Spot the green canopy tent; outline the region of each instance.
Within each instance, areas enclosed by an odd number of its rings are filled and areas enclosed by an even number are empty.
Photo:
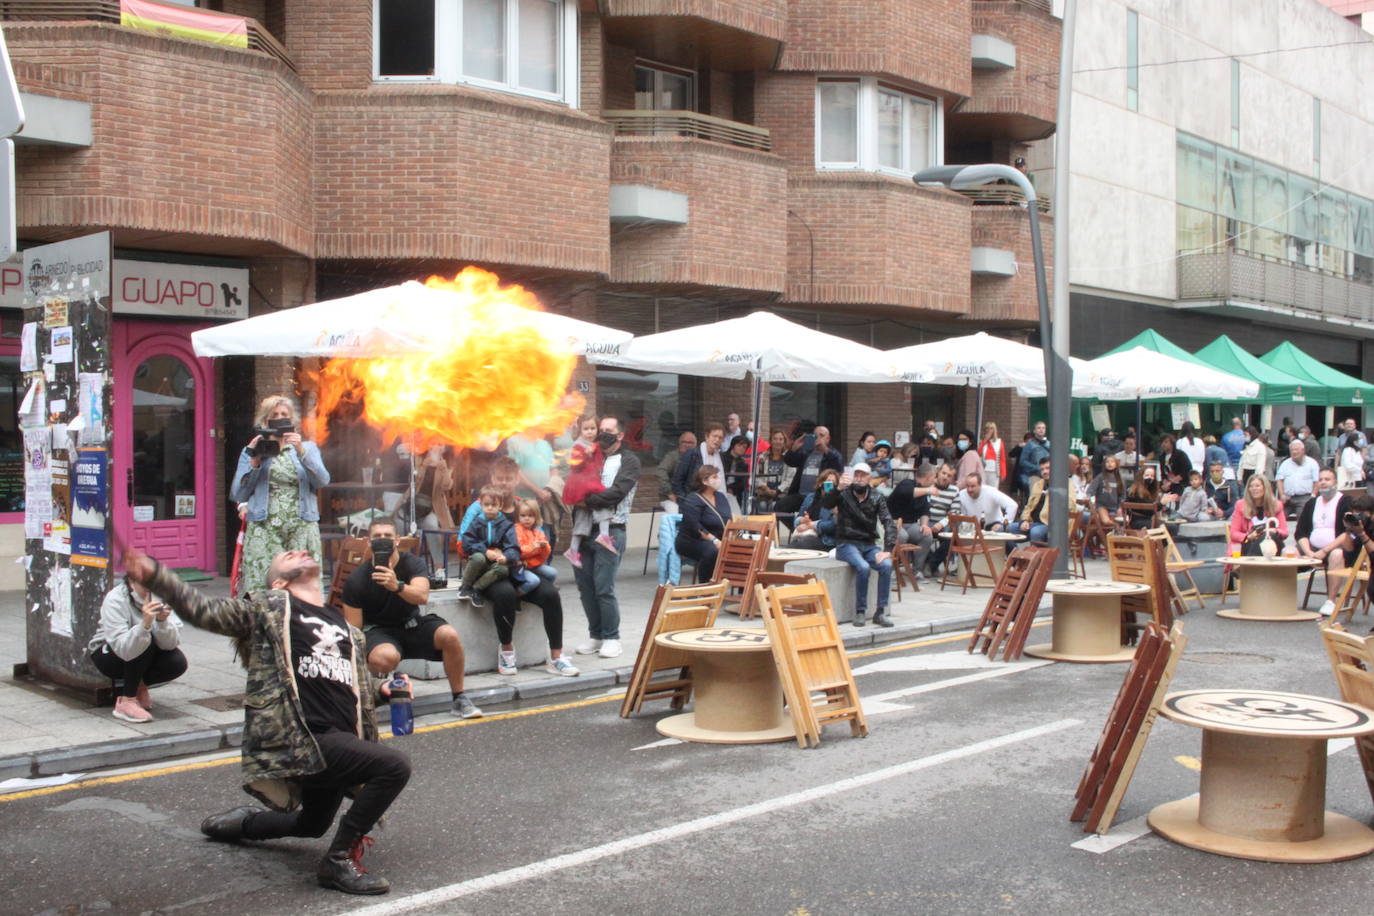
[[[1289,342],[1284,342],[1262,356],[1260,360],[1266,364],[1298,378],[1307,380],[1309,384],[1324,389],[1325,397],[1320,401],[1309,398],[1309,402],[1331,406],[1363,406],[1374,403],[1374,386],[1359,379],[1338,371],[1311,357]]]
[[[1222,335],[1195,353],[1197,357],[1213,368],[1257,382],[1260,386],[1259,396],[1252,403],[1271,404],[1309,403],[1320,405],[1325,404],[1326,388],[1309,379],[1296,376],[1275,367],[1244,350],[1226,335]]]

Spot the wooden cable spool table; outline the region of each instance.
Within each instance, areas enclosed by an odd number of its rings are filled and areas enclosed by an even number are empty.
[[[1342,861],[1374,852],[1374,831],[1348,817],[1324,810],[1328,739],[1374,734],[1374,711],[1337,700],[1273,691],[1233,689],[1189,691],[1167,695],[1162,711],[1166,719],[1203,729],[1199,795],[1155,807],[1147,818],[1150,827],[1165,838],[1203,851],[1260,861],[1309,863]]]
[[[693,711],[659,720],[655,727],[661,735],[687,741],[724,744],[764,743],[796,739],[795,729],[783,707],[783,693],[767,632],[763,628],[739,627],[721,627],[674,631],[656,636],[657,645],[692,652]]]
[[[1267,557],[1244,556],[1215,559],[1211,562],[1229,565],[1240,572],[1240,596],[1238,609],[1223,609],[1216,612],[1219,617],[1240,620],[1260,620],[1276,622],[1308,621],[1318,619],[1321,614],[1298,610],[1297,573],[1302,569],[1320,565],[1320,561],[1301,557]]]
[[[769,554],[766,564],[766,570],[770,572],[785,572],[786,564],[794,561],[822,559],[828,556],[827,551],[800,548],[780,547],[774,547]]]
[[[1121,645],[1121,597],[1148,593],[1151,586],[1135,583],[1070,579],[1049,581],[1045,590],[1053,596],[1052,640],[1050,644],[1042,644],[1026,648],[1024,654],[1059,661],[1082,663],[1102,663],[1131,662],[1135,653],[1135,647]]]

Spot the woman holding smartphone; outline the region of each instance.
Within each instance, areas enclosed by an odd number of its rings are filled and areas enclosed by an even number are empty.
[[[92,662],[101,673],[113,680],[122,680],[123,684],[113,710],[114,717],[128,722],[143,723],[153,721],[148,687],[172,681],[187,671],[187,659],[178,647],[180,622],[167,606],[140,585],[126,578],[105,596],[102,604],[99,629],[89,646]]]

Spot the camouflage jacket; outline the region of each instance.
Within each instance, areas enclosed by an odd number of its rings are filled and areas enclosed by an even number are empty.
[[[264,590],[236,599],[211,599],[184,583],[174,572],[159,564],[148,589],[168,603],[184,622],[231,638],[247,671],[242,757],[242,778],[245,791],[279,810],[292,810],[301,804],[300,778],[327,768],[316,741],[307,728],[293,672],[289,619],[289,594],[281,590]],[[365,641],[360,631],[350,625],[357,685],[358,735],[367,740],[378,741],[373,694],[378,683],[365,668]]]

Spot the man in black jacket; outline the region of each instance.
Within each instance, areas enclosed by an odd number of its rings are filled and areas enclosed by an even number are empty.
[[[587,509],[614,509],[609,529],[617,551],[613,552],[593,540],[583,553],[581,567],[574,569],[574,577],[589,626],[589,639],[576,647],[577,654],[597,654],[604,659],[618,657],[622,652],[619,629],[620,615],[615,588],[617,571],[625,551],[626,525],[641,472],[640,462],[633,452],[623,448],[624,430],[618,418],[608,416],[601,419],[598,428],[597,445],[606,457],[602,470],[604,490],[588,495],[582,503]]]
[[[794,477],[790,491],[778,499],[774,507],[776,513],[796,512],[806,495],[814,491],[817,479],[823,470],[832,469],[840,473],[844,466],[844,459],[840,452],[830,446],[830,431],[825,426],[816,426],[812,435],[797,437],[782,458],[788,466],[800,469]]]
[[[897,542],[896,527],[884,497],[872,489],[869,482],[871,472],[867,463],[859,463],[842,479],[840,488],[822,496],[822,507],[836,510],[836,558],[849,564],[855,571],[856,584],[855,627],[862,627],[865,623],[868,584],[870,569],[878,572],[877,605],[873,623],[887,628],[894,625],[887,613],[892,574],[891,553]],[[883,530],[883,546],[880,551],[875,541],[879,522]]]
[[[1343,520],[1346,512],[1351,511],[1351,499],[1339,493],[1335,470],[1323,467],[1318,476],[1318,492],[1316,497],[1308,500],[1299,514],[1294,539],[1301,556],[1319,560],[1325,565],[1328,600],[1322,605],[1321,614],[1329,617],[1335,607],[1335,599],[1344,581],[1342,577],[1332,573],[1349,568],[1356,559],[1356,544],[1348,534]]]

